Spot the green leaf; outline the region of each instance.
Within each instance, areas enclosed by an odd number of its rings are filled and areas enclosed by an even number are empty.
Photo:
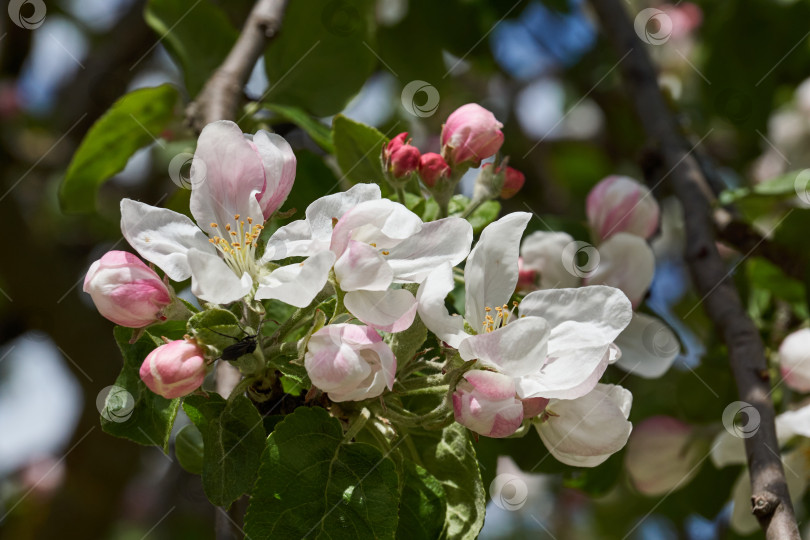
[[[227,402],[217,394],[210,394],[208,398],[194,395],[185,398],[183,408],[202,434],[204,446],[202,481],[205,494],[212,503],[218,506],[229,507],[232,502],[251,489],[259,464],[260,457],[264,447],[265,435],[262,417],[247,397],[240,394]]]
[[[766,197],[777,197],[781,198],[788,197],[792,198],[801,195],[806,197],[810,186],[810,174],[804,169],[789,172],[761,183],[755,184],[751,187],[745,187],[728,190],[720,194],[719,199],[722,204],[730,204],[745,198],[753,196]]]
[[[404,469],[401,484],[401,499],[399,509],[399,519],[396,537],[403,540],[416,540],[420,539],[431,540],[440,537],[444,527],[446,512],[446,507],[444,499],[444,490],[441,483],[423,468],[407,460],[403,462]]]
[[[269,46],[265,55],[265,64],[270,87],[267,98],[269,102],[300,107],[319,117],[332,115],[342,110],[350,99],[359,91],[376,66],[377,60],[372,50],[375,45],[373,17],[373,3],[369,0],[309,0],[305,2],[289,2],[285,13],[282,30]]]
[[[192,4],[189,0],[149,0],[145,13],[145,21],[159,35],[170,54],[182,69],[187,90],[192,98],[198,94],[207,80],[223,61],[231,49],[238,36],[238,32],[230,23],[226,15],[216,6],[208,0],[200,0]]]
[[[341,424],[323,409],[300,407],[278,424],[268,438],[261,465],[245,520],[245,535],[255,540],[274,538],[309,538],[352,539],[393,538],[397,528],[398,480],[394,463],[369,444],[344,442]]]
[[[113,386],[123,389],[109,393],[101,421],[102,428],[106,433],[131,440],[142,445],[153,445],[161,447],[167,452],[171,431],[179,405],[179,399],[166,399],[150,391],[140,378],[139,371],[144,359],[157,346],[151,335],[145,333],[136,343],[129,345],[132,329],[121,327],[114,327],[114,337],[123,355],[124,365]],[[127,415],[131,409],[131,416]],[[131,400],[126,393],[132,396]]]
[[[202,435],[198,428],[193,424],[188,424],[179,431],[175,439],[175,454],[181,466],[187,471],[193,474],[202,474],[203,467],[204,443]]]
[[[480,205],[467,219],[473,228],[474,234],[478,234],[488,225],[497,219],[501,209],[501,205],[498,201],[490,200]]]
[[[440,432],[420,431],[411,432],[414,444],[420,454],[421,465],[441,483],[446,495],[447,513],[446,511],[444,537],[455,539],[475,539],[483,525],[485,513],[486,497],[473,445],[467,429],[457,423],[453,423]]]
[[[333,121],[333,137],[337,161],[346,178],[350,180],[352,184],[373,182],[379,184],[384,191],[388,188],[383,172],[380,156],[384,145],[390,140],[383,134],[374,128],[347,118],[338,114]]]
[[[246,335],[239,325],[236,317],[232,312],[222,309],[210,309],[194,314],[188,321],[187,326],[189,331],[199,343],[212,348],[212,355],[219,355],[223,349],[241,340]]]
[[[285,210],[295,208],[297,212],[293,219],[303,219],[305,210],[309,204],[318,198],[326,195],[339,189],[339,181],[332,169],[324,162],[323,158],[308,150],[296,151],[297,163],[295,185],[284,205]]]
[[[314,118],[304,110],[296,107],[272,104],[267,104],[265,108],[275,113],[284,120],[294,123],[308,134],[317,145],[330,154],[334,154],[334,146],[332,140],[332,134],[330,128]]]
[[[153,142],[173,118],[178,96],[178,91],[167,83],[158,87],[138,89],[123,96],[90,128],[73,157],[60,187],[60,203],[63,211],[73,213],[85,213],[94,211],[96,193],[101,184],[117,173],[124,169],[130,157],[139,149]]]

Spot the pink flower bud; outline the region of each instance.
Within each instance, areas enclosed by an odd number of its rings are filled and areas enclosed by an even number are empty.
[[[453,395],[454,414],[456,421],[480,435],[496,438],[506,437],[514,433],[520,426],[524,417],[524,406],[516,397],[514,379],[503,374],[481,370],[473,370],[464,374],[464,380],[460,381]]]
[[[653,416],[636,425],[628,441],[625,459],[625,465],[633,484],[641,493],[651,496],[658,496],[687,485],[689,481],[699,470],[698,464],[705,455],[707,441],[695,436],[693,428],[687,424],[671,417],[663,416]]]
[[[800,392],[810,392],[810,329],[803,329],[792,333],[786,337],[779,348],[780,366],[781,373],[785,383],[789,387]]]
[[[537,289],[536,281],[537,277],[537,272],[534,270],[526,267],[523,257],[519,257],[518,262],[518,282],[517,280],[516,290],[521,291],[532,291]]]
[[[449,177],[451,170],[449,166],[443,158],[438,153],[426,153],[421,156],[419,166],[419,174],[424,184],[428,187],[433,187],[439,179]]]
[[[504,136],[500,130],[503,126],[491,112],[477,104],[471,103],[460,107],[449,116],[443,127],[441,135],[442,155],[448,163],[452,166],[468,162],[475,167],[479,166],[482,160],[495,154],[503,144]]]
[[[603,240],[619,232],[627,232],[647,239],[654,234],[658,226],[660,210],[657,202],[647,187],[629,177],[613,175],[605,178],[592,189],[587,198],[586,211],[591,228],[598,239]]]
[[[162,312],[172,301],[170,293],[167,287],[156,273],[133,254],[121,251],[110,251],[91,265],[84,282],[83,291],[89,293],[100,314],[118,325],[134,328],[141,328],[158,321],[167,319]]]
[[[398,179],[405,177],[419,169],[420,161],[420,153],[418,149],[407,142],[407,132],[403,132],[393,138],[383,149],[383,160],[386,170]]]
[[[189,394],[201,386],[205,377],[206,365],[202,350],[194,341],[176,340],[160,346],[148,354],[141,367],[139,373],[141,379],[149,389],[165,398],[170,399],[184,396]]]
[[[523,413],[524,418],[533,418],[544,412],[550,400],[546,398],[539,397],[537,398],[522,399]]]
[[[521,172],[511,167],[507,167],[503,186],[500,195],[501,199],[508,199],[514,196],[523,186],[525,182],[525,175]]]
[[[396,372],[396,360],[390,348],[373,328],[351,324],[335,324],[326,326],[313,334],[309,342],[305,356],[305,368],[314,385],[327,393],[333,402],[358,401],[379,396],[387,388],[392,390]]]

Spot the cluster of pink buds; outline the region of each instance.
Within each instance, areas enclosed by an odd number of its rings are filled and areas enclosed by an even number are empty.
[[[477,104],[471,103],[460,107],[448,116],[441,133],[441,153],[430,152],[422,154],[412,145],[407,132],[400,133],[383,147],[381,159],[385,173],[390,183],[396,188],[401,188],[416,175],[437,201],[444,215],[450,198],[462,175],[471,167],[480,167],[483,160],[491,157],[498,153],[504,141],[503,126],[491,112]],[[494,169],[491,164],[484,164],[477,183],[486,189],[479,189],[475,206],[495,197],[508,198],[514,196],[524,184],[525,178],[522,173],[502,163]]]

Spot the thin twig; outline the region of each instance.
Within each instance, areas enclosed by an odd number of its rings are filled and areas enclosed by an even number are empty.
[[[189,124],[198,132],[208,123],[218,120],[231,120],[235,119],[242,91],[249,78],[252,71],[268,42],[276,35],[280,28],[286,0],[258,0],[251,11],[240,35],[227,57],[208,80],[195,101],[188,106],[186,113]]]
[[[770,384],[763,343],[757,328],[747,314],[716,247],[712,210],[714,195],[696,158],[688,152],[690,147],[680,133],[658,85],[656,72],[642,42],[637,37],[632,23],[621,0],[590,0],[604,31],[619,55],[627,55],[620,67],[625,85],[647,136],[658,146],[665,167],[672,172],[666,178],[684,207],[687,243],[685,254],[696,287],[702,296],[705,310],[727,345],[731,365],[740,399],[754,406],[760,415],[759,429],[745,443],[751,481],[753,512],[769,540],[788,540],[800,538],[786,482],[775,431],[775,412],[770,396]]]

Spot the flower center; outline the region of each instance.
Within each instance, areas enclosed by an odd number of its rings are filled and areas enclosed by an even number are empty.
[[[513,307],[509,310],[507,305],[497,306],[494,309],[496,313],[495,318],[491,314],[493,308],[489,307],[485,307],[486,315],[482,327],[482,332],[487,334],[507,325],[510,320],[514,318],[514,311],[518,306],[518,302],[513,302]]]
[[[222,227],[216,223],[211,223],[210,226],[221,232],[223,236],[214,236],[208,239],[221,253],[226,264],[240,277],[245,271],[254,277],[257,272],[257,268],[255,256],[255,251],[259,237],[264,226],[260,224],[254,224],[252,218],[248,217],[247,222],[241,219],[237,213],[234,217],[234,227],[229,223]]]

